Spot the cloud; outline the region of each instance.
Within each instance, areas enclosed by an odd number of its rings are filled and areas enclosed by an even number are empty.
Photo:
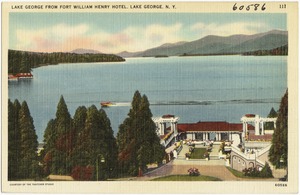
[[[89,31],[88,25],[84,24],[80,24],[73,26],[67,25],[62,23],[51,27],[43,28],[37,30],[31,29],[18,29],[16,32],[17,45],[15,47],[20,50],[39,51],[43,52],[62,51],[71,47],[78,38],[80,39],[83,36]],[[66,40],[70,41],[66,46],[65,44]]]
[[[234,23],[226,24],[209,23],[211,24],[200,23],[196,23],[189,28],[185,27],[180,23],[175,23],[166,25],[160,24],[150,24],[144,27],[138,26],[129,26],[116,32],[112,33],[108,31],[110,29],[97,29],[93,26],[84,23],[73,25],[62,23],[38,29],[20,29],[16,31],[17,46],[16,44],[12,49],[14,49],[41,52],[48,52],[71,51],[78,48],[94,49],[104,53],[117,53],[123,51],[132,51],[130,52],[140,51],[159,46],[166,43],[174,43],[180,41],[192,41],[182,37],[190,34],[189,39],[193,38],[198,39],[207,35],[217,35],[226,36],[234,34],[253,34],[259,32],[261,32],[268,27],[262,23],[249,23],[238,22]]]
[[[102,30],[96,30],[86,24],[70,25],[62,23],[56,25],[36,30],[30,29],[20,29],[16,31],[17,44],[14,49],[34,51],[47,52],[70,51],[79,48],[95,49],[101,52],[110,53],[115,53],[126,50],[129,51],[139,51],[158,46],[162,44],[176,42],[182,40],[178,32],[182,29],[182,24],[178,23],[169,25],[153,24],[144,27],[134,26],[130,26],[118,32],[112,33]]]
[[[118,32],[114,33],[109,33],[104,31],[98,32],[98,31],[89,36],[90,38],[94,40],[94,48],[98,48],[97,50],[107,53],[117,53],[123,51],[140,51],[161,45],[165,43],[169,43],[176,42],[182,40],[178,33],[181,30],[182,26],[181,24],[164,25],[158,24],[153,24],[145,27],[145,28],[138,26],[130,26]]]
[[[206,24],[202,23],[197,23],[191,26],[191,31],[197,32],[199,37],[202,37],[208,35],[212,35],[227,36],[235,34],[252,34],[259,33],[265,31],[267,31],[269,28],[266,24],[262,23],[256,23],[236,22],[234,23],[221,24],[215,23]]]

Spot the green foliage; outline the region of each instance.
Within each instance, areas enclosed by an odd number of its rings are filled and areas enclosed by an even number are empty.
[[[243,53],[243,55],[254,55],[258,56],[273,55],[288,55],[288,45],[285,45],[274,49],[268,50],[260,50],[254,51]]]
[[[71,130],[72,121],[71,117],[64,99],[62,95],[60,99],[60,100],[57,106],[57,110],[56,115],[55,124],[57,131],[58,135],[61,135],[66,133]]]
[[[17,73],[27,73],[31,72],[31,69],[34,68],[45,65],[63,63],[73,63],[94,62],[102,62],[121,61],[125,61],[123,58],[112,54],[86,54],[64,53],[60,52],[50,53],[44,53],[32,52],[12,50],[8,50],[8,73],[16,74]]]
[[[18,100],[15,101],[15,105],[9,100],[8,101],[8,151],[8,180],[13,180],[18,178],[19,163],[20,159],[19,155],[20,147],[20,132],[18,126],[18,114],[20,107]],[[18,105],[18,106],[14,106],[16,105]]]
[[[89,166],[87,167],[75,166],[72,171],[72,172],[71,176],[76,180],[83,181],[87,181],[92,180],[93,172],[94,172],[93,167]]]
[[[222,151],[222,153],[224,153],[225,143],[226,142],[222,142],[220,145],[219,152]]]
[[[268,163],[266,161],[266,163],[262,170],[260,171],[259,176],[263,178],[273,178],[272,171]]]
[[[189,176],[199,176],[200,174],[199,170],[196,168],[191,168],[189,169],[188,170]]]
[[[244,176],[253,177],[259,177],[259,172],[256,168],[252,167],[247,168],[243,169]]]
[[[63,97],[61,97],[57,107],[56,117],[54,120],[50,120],[45,131],[44,138],[45,144],[44,169],[47,174],[71,174],[77,180],[96,180],[98,175],[98,180],[105,180],[109,177],[113,177],[116,175],[117,157],[117,148],[116,141],[113,135],[113,131],[111,127],[110,121],[104,110],[97,110],[95,104],[88,108],[81,106],[76,109],[73,120],[70,115]],[[100,162],[100,156],[104,157],[105,163]]]
[[[24,101],[20,106],[19,100],[15,100],[14,105],[9,99],[8,104],[8,180],[31,179],[37,178],[39,175],[39,168],[37,156],[36,152],[38,147],[37,136],[35,132],[35,128],[33,122],[27,103]]]
[[[83,167],[92,166],[94,167],[94,173],[92,179],[105,180],[109,177],[114,177],[116,173],[117,159],[117,148],[115,139],[113,136],[113,130],[111,129],[110,122],[104,110],[99,110],[93,105],[87,109],[87,112],[84,128],[78,136],[78,138],[74,154],[74,165],[79,165]],[[101,156],[105,162],[100,161]]]
[[[101,109],[99,110],[100,122],[102,127],[102,131],[104,131],[105,132],[104,137],[104,141],[106,144],[106,166],[106,175],[111,178],[117,176],[117,171],[118,161],[117,163],[118,155],[118,150],[117,146],[116,139],[114,136],[114,133],[112,129],[110,121],[106,113],[103,109]]]
[[[264,125],[264,129],[267,130],[274,130],[274,123],[272,122],[266,122]],[[271,108],[269,115],[268,113],[268,118],[274,118],[278,116],[278,114],[274,109],[272,106],[272,110]]]
[[[192,151],[194,152],[191,152],[190,157],[192,159],[204,159],[207,157],[205,156],[206,154],[208,158],[209,155],[206,149],[204,148],[196,148]]]
[[[22,178],[33,178],[37,176],[38,164],[37,157],[37,153],[36,155],[38,144],[37,139],[37,135],[36,135],[32,117],[31,117],[27,103],[24,101],[21,106],[21,108],[19,114],[19,121],[20,135],[21,133],[20,140],[20,149],[21,147],[20,155],[20,159],[19,176]]]
[[[119,153],[118,157],[121,169],[120,172],[129,174],[133,175],[137,175],[140,170],[144,171],[149,163],[160,163],[164,156],[164,148],[160,145],[160,141],[155,131],[156,127],[154,122],[152,120],[152,114],[150,109],[150,105],[148,99],[145,95],[141,96],[139,92],[140,91],[136,91],[133,98],[130,111],[129,110],[128,116],[120,126],[119,131],[117,135],[117,141]]]
[[[260,171],[253,167],[247,168],[246,168],[243,170],[244,176],[251,177],[268,178],[273,178],[272,171],[268,163],[267,162],[261,171]]]
[[[273,135],[272,140],[272,144],[269,153],[269,159],[272,164],[277,168],[282,167],[287,167],[288,161],[288,89],[285,94],[281,100],[281,102],[276,123],[276,128]]]
[[[44,140],[45,144],[44,148],[45,152],[45,156],[44,161],[45,165],[44,169],[47,174],[51,173],[54,174],[70,174],[71,170],[71,154],[74,147],[74,141],[75,133],[73,129],[73,122],[64,99],[62,95],[59,102],[57,106],[56,118],[49,121],[44,135]]]
[[[81,106],[77,108],[74,115],[74,128],[77,134],[83,130],[85,125],[85,121],[87,116],[87,108],[85,106]]]

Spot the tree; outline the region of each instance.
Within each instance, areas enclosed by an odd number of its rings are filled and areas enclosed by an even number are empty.
[[[266,122],[264,125],[264,129],[269,130],[273,130],[274,129],[274,125],[273,122]],[[276,118],[278,115],[274,108],[272,106],[272,110],[271,108],[269,115],[268,113],[268,118]]]
[[[108,171],[107,176],[110,177],[114,177],[117,175],[118,157],[118,151],[117,147],[116,138],[114,137],[114,133],[112,129],[110,121],[106,113],[103,109],[100,109],[99,111],[100,123],[102,124],[101,126],[102,128],[105,133],[104,140],[107,144],[106,160],[107,168],[106,170]]]
[[[272,138],[272,144],[269,153],[269,159],[272,164],[277,168],[282,167],[287,167],[288,161],[288,89],[283,97],[282,97],[277,119],[276,123],[276,127]]]
[[[73,122],[71,117],[64,99],[62,95],[58,104],[57,107],[56,117],[54,121],[55,125],[55,130],[54,132],[56,137],[55,150],[53,151],[52,158],[52,168],[51,172],[53,173],[60,174],[68,174],[71,172],[71,168],[68,159],[70,159],[70,156],[72,148],[73,143],[72,126],[72,122]]]
[[[76,131],[76,135],[77,134],[84,130],[85,125],[85,121],[87,116],[87,110],[85,106],[81,106],[77,108],[74,115],[73,119],[74,123],[74,130]]]
[[[60,100],[57,106],[57,109],[55,122],[57,130],[57,132],[59,135],[67,133],[71,128],[72,120],[66,104],[64,99],[62,95],[60,98]]]
[[[44,144],[45,142],[44,149],[44,154],[43,158],[44,166],[44,172],[46,175],[50,174],[50,172],[52,164],[52,154],[53,154],[55,149],[56,135],[54,132],[55,132],[55,124],[53,119],[51,119],[48,123],[44,133]]]
[[[140,169],[145,170],[147,164],[155,162],[161,162],[163,158],[165,153],[156,132],[156,126],[152,119],[152,114],[150,109],[150,105],[148,99],[146,95],[143,95],[140,106],[141,118],[140,117],[141,124],[140,124],[142,128],[141,127],[140,142],[140,149],[145,148],[148,150],[144,152],[143,153],[143,160],[138,163],[141,165]]]
[[[47,174],[71,174],[77,180],[104,180],[115,175],[117,162],[117,150],[116,141],[113,135],[113,131],[111,127],[110,121],[104,110],[97,110],[95,104],[88,108],[81,106],[77,108],[73,120],[69,113],[63,97],[61,97],[57,107],[56,118],[49,121],[44,136],[45,146],[44,169]],[[105,158],[105,163],[100,163],[100,157]]]
[[[38,146],[37,137],[34,126],[32,117],[31,117],[29,109],[27,104],[25,100],[21,106],[21,107],[18,118],[19,120],[18,122],[20,130],[20,153],[19,151],[20,159],[19,171],[18,173],[21,179],[22,178],[33,178],[37,176],[38,167],[37,154],[37,148]]]
[[[110,122],[104,110],[100,110],[98,111],[95,105],[88,108],[86,114],[86,118],[83,131],[81,131],[79,135],[74,153],[73,173],[79,180],[84,179],[84,175],[90,175],[85,172],[93,169],[91,179],[96,180],[105,180],[109,177],[113,176],[115,172],[117,163],[117,150],[115,138],[113,136],[113,132],[110,125]],[[100,162],[102,157],[106,162]]]
[[[264,167],[263,168],[259,173],[259,177],[266,178],[273,178],[272,171],[268,163],[266,162]]]
[[[80,166],[77,166],[78,161],[77,157],[78,158],[76,149],[80,143],[80,136],[84,130],[85,126],[85,122],[87,117],[87,109],[85,106],[81,106],[76,109],[73,119],[74,133],[74,150],[72,151],[71,158],[71,165],[72,169],[74,169],[75,166],[76,168],[76,170],[80,170]],[[74,171],[74,170],[72,170],[72,174]],[[77,179],[78,173],[77,176],[75,176]]]
[[[148,99],[144,94],[142,98],[139,92],[140,91],[136,91],[133,98],[130,111],[129,110],[128,116],[120,126],[119,131],[117,137],[117,141],[119,152],[118,157],[122,168],[122,172],[132,175],[136,175],[142,170],[146,170],[147,164],[152,163],[157,163],[161,162],[164,156],[164,150],[157,135],[155,130],[156,128],[155,124],[152,120],[152,115]]]
[[[45,167],[44,167],[47,173],[58,174],[71,174],[71,155],[74,145],[74,140],[75,132],[72,124],[73,122],[64,99],[62,95],[57,106],[56,118],[50,120],[45,131],[44,137],[45,145],[44,150],[45,148],[45,155],[44,159]]]
[[[20,134],[18,126],[18,123],[16,119],[18,119],[18,110],[20,107],[15,108],[14,104],[9,100],[8,101],[8,180],[13,180],[18,178],[19,163],[20,159],[19,157],[20,145]],[[18,104],[19,106],[19,103],[16,99],[16,105]]]

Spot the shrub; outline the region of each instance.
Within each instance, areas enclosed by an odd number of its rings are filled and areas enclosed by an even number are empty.
[[[243,171],[243,172],[245,176],[254,177],[268,178],[272,178],[273,177],[272,172],[268,163],[266,163],[264,167],[261,171],[259,171],[256,169],[252,167],[248,168],[245,168]]]
[[[206,152],[211,152],[212,148],[212,147],[209,146],[206,150],[208,151]]]
[[[204,154],[204,158],[209,158],[209,153],[206,151]]]
[[[268,163],[266,161],[266,163],[262,170],[260,171],[259,176],[263,178],[273,178],[272,171]]]
[[[195,147],[189,147],[189,152],[193,152],[194,148]]]
[[[245,168],[243,171],[244,175],[246,176],[253,177],[258,177],[259,175],[259,171],[256,169],[252,167],[248,168]]]
[[[187,153],[185,154],[186,158],[190,158],[191,157],[191,153]]]
[[[75,166],[72,171],[71,177],[72,176],[75,180],[84,181],[88,181],[92,180],[93,172],[93,167],[89,166],[85,167],[81,166]]]
[[[196,168],[191,168],[189,169],[188,170],[189,176],[199,176],[200,174],[199,170]]]
[[[225,142],[222,142],[219,149],[219,153],[221,150],[223,154],[224,152]]]

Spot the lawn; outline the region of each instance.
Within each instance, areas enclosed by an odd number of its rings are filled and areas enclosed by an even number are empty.
[[[221,179],[214,177],[202,175],[198,176],[181,175],[170,175],[168,176],[156,178],[150,181],[222,181]]]
[[[191,159],[204,159],[204,153],[206,152],[206,148],[195,148],[191,154]]]

